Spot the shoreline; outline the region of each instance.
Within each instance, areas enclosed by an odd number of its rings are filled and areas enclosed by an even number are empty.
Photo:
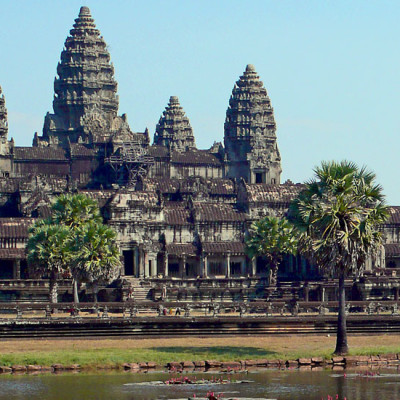
[[[375,369],[383,367],[395,367],[400,368],[400,354],[388,353],[390,354],[351,356],[334,356],[328,359],[321,357],[300,358],[296,360],[290,359],[285,360],[279,359],[266,359],[231,361],[212,360],[190,361],[171,361],[163,365],[158,364],[154,362],[128,362],[120,364],[89,364],[85,365],[75,364],[66,365],[57,363],[47,366],[32,364],[24,365],[20,364],[8,365],[0,365],[0,375],[4,374],[39,373],[47,373],[103,371],[115,371],[144,372],[155,371],[175,373],[192,372],[207,372],[209,370],[222,373],[241,373],[257,369],[279,369],[283,370],[290,369],[310,370],[319,371],[326,369],[341,371],[351,367],[355,367]]]

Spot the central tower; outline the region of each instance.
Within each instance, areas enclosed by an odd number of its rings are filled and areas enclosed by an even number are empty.
[[[280,184],[281,160],[276,137],[276,127],[273,110],[271,103],[263,84],[256,72],[254,66],[249,64],[244,73],[236,83],[233,89],[226,115],[224,130],[224,140],[228,166],[227,176],[231,178],[242,178],[249,183],[257,183]]]
[[[42,140],[44,145],[62,145],[67,142],[92,144],[98,138],[92,137],[95,131],[111,131],[118,111],[117,83],[114,78],[114,70],[106,44],[95,24],[88,7],[81,7],[79,14],[66,40],[57,69],[58,76],[54,82],[54,89],[55,93],[53,103],[54,114],[48,113],[45,118],[42,138],[37,138],[38,143]]]

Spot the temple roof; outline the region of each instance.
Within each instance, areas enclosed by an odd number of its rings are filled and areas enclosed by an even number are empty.
[[[67,156],[66,158],[65,152],[62,148],[46,147],[14,147],[14,160],[35,160],[48,161],[50,162],[55,160],[58,161],[67,161]]]
[[[392,207],[388,207],[389,217],[385,224],[400,224],[400,206],[390,206]]]
[[[168,104],[156,127],[156,131],[154,137],[154,144],[163,146],[179,152],[184,152],[190,149],[195,149],[195,140],[189,120],[185,114],[182,107],[180,105],[178,97],[174,96],[171,96]]]
[[[248,215],[238,210],[233,204],[214,203],[194,202],[193,206],[195,214],[195,220],[203,222],[241,222],[246,221]]]
[[[384,244],[385,252],[385,256],[388,257],[400,257],[400,243],[391,243],[389,244]]]
[[[245,250],[245,246],[243,242],[234,242],[231,241],[227,242],[204,242],[202,243],[202,247],[203,251],[207,253],[222,254],[230,253],[235,254],[244,254]]]
[[[28,230],[35,220],[36,219],[30,218],[0,218],[0,239],[12,238],[27,239],[28,237]]]
[[[301,184],[283,184],[279,185],[267,184],[249,184],[245,183],[245,187],[247,192],[247,199],[249,203],[281,203],[287,204],[291,202],[300,192],[305,186]]]

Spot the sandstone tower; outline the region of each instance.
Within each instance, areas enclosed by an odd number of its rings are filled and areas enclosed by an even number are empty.
[[[235,178],[241,177],[249,183],[259,183],[280,184],[281,160],[276,137],[276,126],[272,107],[267,92],[259,78],[253,65],[247,65],[245,72],[236,83],[233,89],[226,115],[224,130],[224,140],[228,166],[227,176]]]
[[[42,137],[34,139],[34,145],[44,146],[49,145],[60,145],[64,146],[68,143],[82,143],[91,145],[106,142],[113,133],[122,129],[126,133],[130,134],[126,119],[117,117],[118,108],[117,83],[114,78],[114,70],[106,44],[95,24],[88,7],[81,7],[79,14],[66,40],[57,69],[58,76],[54,82],[54,89],[55,93],[53,103],[54,114],[46,114]]]
[[[181,152],[196,148],[194,134],[188,118],[185,114],[182,107],[180,105],[178,97],[171,95],[168,105],[162,115],[157,125],[154,140],[154,144],[168,147],[169,149]]]
[[[2,89],[0,85],[0,156],[8,156],[10,153],[10,146],[12,146],[12,141],[10,142],[7,140],[8,136],[8,122],[7,111],[4,94],[2,93]],[[5,168],[4,160],[1,160],[1,169],[3,172]],[[10,168],[7,162],[7,170]]]

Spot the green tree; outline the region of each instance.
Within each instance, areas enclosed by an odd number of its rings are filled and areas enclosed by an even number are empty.
[[[42,272],[51,276],[56,281],[61,270],[69,272],[73,280],[74,301],[79,303],[78,290],[78,283],[83,281],[95,284],[100,281],[107,282],[118,274],[120,264],[119,253],[116,243],[116,235],[114,231],[103,224],[99,208],[96,201],[82,194],[66,194],[58,197],[52,207],[51,217],[47,220],[37,222],[32,229],[28,244],[28,251],[33,253],[28,259],[32,270],[36,268],[38,273]],[[42,258],[41,270],[36,267],[35,263],[39,254]],[[35,231],[40,228],[45,229],[47,236],[43,233]],[[55,245],[59,242],[59,248]],[[49,244],[53,244],[54,250]]]
[[[37,277],[48,276],[50,285],[50,302],[57,303],[58,286],[57,281],[60,277],[68,271],[70,252],[69,240],[70,234],[69,228],[62,225],[55,225],[48,222],[50,221],[37,220],[29,230],[29,237],[27,245],[27,257],[30,268],[30,273]]]
[[[246,237],[245,242],[247,255],[252,259],[257,256],[265,256],[270,267],[270,286],[276,286],[277,280],[277,274],[279,266],[283,259],[283,254],[296,254],[297,250],[297,235],[293,226],[284,218],[280,219],[275,217],[267,216],[253,223],[250,228],[249,233]]]
[[[117,277],[119,271],[120,261],[120,254],[116,244],[116,234],[114,230],[103,224],[92,221],[79,227],[76,232],[76,240],[72,249],[75,256],[71,264],[72,274],[78,282],[82,281],[91,283],[94,289],[95,301],[97,301],[97,288],[99,282],[108,282]],[[77,302],[78,298],[73,299]]]
[[[344,354],[348,353],[345,305],[345,278],[352,273],[361,274],[366,261],[370,257],[374,257],[381,246],[382,236],[379,227],[388,217],[381,186],[375,183],[375,175],[364,167],[360,169],[353,163],[348,161],[336,162],[324,162],[314,169],[315,178],[305,184],[305,188],[292,203],[290,209],[291,220],[300,232],[300,249],[311,256],[320,268],[328,274],[339,279],[339,304],[337,334],[335,354]]]

